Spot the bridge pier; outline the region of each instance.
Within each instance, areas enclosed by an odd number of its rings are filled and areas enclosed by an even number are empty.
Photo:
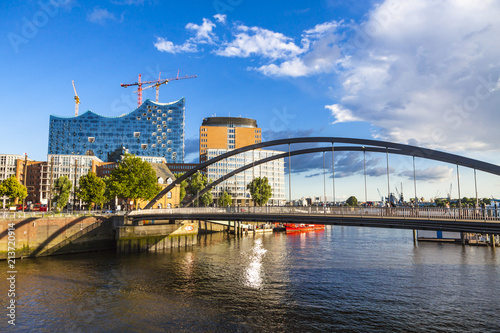
[[[417,233],[416,229],[413,229],[413,242],[416,243],[417,243]]]
[[[490,234],[490,239],[491,245],[494,249],[496,245],[495,242],[495,234]]]
[[[465,245],[465,236],[464,232],[460,232],[461,241],[461,245]]]

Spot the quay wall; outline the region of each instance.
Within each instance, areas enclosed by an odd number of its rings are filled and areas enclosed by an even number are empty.
[[[6,259],[8,254],[9,250],[15,249],[15,257],[32,257],[112,249],[115,247],[115,233],[114,229],[116,224],[120,223],[119,219],[89,216],[84,216],[80,217],[33,217],[27,218],[5,219],[0,220],[0,259]],[[14,236],[10,231],[14,231]]]
[[[191,246],[197,244],[198,224],[191,221],[183,221],[175,224],[139,225],[117,227],[117,232],[116,236],[117,244],[117,252],[120,254],[124,253],[145,252],[155,252],[162,251],[166,249]]]

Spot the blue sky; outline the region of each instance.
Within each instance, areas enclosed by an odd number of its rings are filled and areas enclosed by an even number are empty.
[[[318,1],[251,1],[246,0],[176,1],[115,0],[109,1],[43,0],[1,3],[1,71],[4,78],[0,84],[3,95],[0,105],[2,116],[0,153],[25,153],[37,160],[46,160],[49,115],[70,116],[74,114],[72,79],[81,99],[80,114],[89,109],[104,116],[117,116],[132,111],[137,104],[133,88],[120,88],[120,83],[135,82],[139,73],[146,79],[155,79],[161,70],[163,77],[174,77],[179,69],[181,75],[198,75],[196,79],[172,82],[160,89],[160,102],[174,101],[186,96],[186,163],[197,159],[198,130],[203,118],[211,115],[253,117],[263,129],[263,140],[294,136],[338,136],[379,139],[414,144],[456,153],[498,164],[500,85],[500,49],[496,41],[500,30],[500,4],[495,1],[470,2],[457,0],[359,1],[322,0]],[[445,196],[452,182],[457,196],[456,171],[453,166],[419,161],[419,193],[427,199],[436,195]],[[323,194],[322,156],[313,156],[294,160],[293,197]],[[339,199],[349,194],[364,198],[360,153],[338,156]],[[379,171],[386,165],[383,156],[374,155],[369,160],[369,201],[378,199],[377,188],[387,188],[386,181]],[[403,158],[391,157],[391,183],[413,189],[413,183],[406,175],[412,164]],[[495,177],[478,174],[480,196],[500,196],[500,184]],[[461,174],[462,197],[475,195],[470,171],[465,169]],[[150,88],[143,96],[154,100],[154,91]],[[327,186],[327,197],[332,193],[331,184]],[[327,167],[331,167],[331,157],[327,157]]]

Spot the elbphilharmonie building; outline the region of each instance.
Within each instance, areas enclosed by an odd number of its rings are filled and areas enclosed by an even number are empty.
[[[129,113],[116,117],[105,117],[89,111],[75,117],[62,117],[50,115],[50,123],[48,149],[48,154],[79,155],[95,156],[103,161],[107,161],[109,155],[118,149],[126,148],[129,153],[139,156],[164,157],[168,163],[184,163],[184,157],[185,97],[177,101],[169,103],[158,103],[148,100],[135,110]]]

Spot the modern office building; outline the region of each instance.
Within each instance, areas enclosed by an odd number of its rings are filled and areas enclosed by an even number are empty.
[[[96,172],[96,166],[103,161],[94,156],[57,155],[49,154],[47,157],[47,162],[41,165],[40,190],[40,203],[44,204],[48,204],[48,200],[50,196],[51,190],[50,184],[54,184],[59,177],[67,176],[73,185],[71,191],[69,203],[72,203],[74,199],[74,189],[79,187],[79,180],[81,176],[87,175],[89,171]],[[80,200],[77,200],[77,205],[81,205]]]
[[[17,177],[19,161],[25,162],[25,155],[7,154],[0,154],[0,182],[13,176]],[[27,160],[31,161],[30,159]]]
[[[184,134],[185,112],[185,97],[175,102],[169,103],[158,103],[148,100],[135,110],[129,113],[116,117],[107,117],[88,111],[76,117],[61,117],[50,115],[50,121],[48,155],[58,155],[95,156],[104,161],[108,161],[108,155],[113,153],[118,149],[124,148],[136,156],[163,157],[170,163],[184,163]]]
[[[272,196],[267,204],[275,206],[285,204],[285,184],[284,159],[276,159],[276,160],[250,168],[226,180],[213,188],[212,193],[215,200],[226,190],[232,196],[234,204],[243,206],[252,204],[250,193],[247,189],[247,184],[251,183],[254,178],[263,177],[267,177],[272,189]],[[282,151],[262,150],[255,150],[238,154],[213,164],[207,168],[207,175],[210,180],[214,181],[231,172],[239,168],[258,160],[283,153]],[[228,151],[227,149],[208,149],[206,154],[209,160]]]
[[[206,161],[206,153],[208,149],[236,149],[253,144],[261,142],[261,130],[257,125],[256,120],[247,118],[235,117],[210,117],[204,118],[200,129],[200,161]]]
[[[231,150],[262,142],[261,131],[255,119],[236,117],[209,117],[204,119],[200,128],[200,163],[204,162]],[[273,191],[273,195],[269,201],[268,205],[280,205],[285,203],[284,159],[279,159],[247,170],[221,183],[211,190],[215,201],[225,191],[232,195],[234,205],[252,205],[250,193],[246,188],[253,179],[259,177],[267,177]],[[239,154],[216,163],[205,170],[209,179],[213,181],[234,170],[255,161],[283,153],[279,151],[265,150],[260,149]]]

